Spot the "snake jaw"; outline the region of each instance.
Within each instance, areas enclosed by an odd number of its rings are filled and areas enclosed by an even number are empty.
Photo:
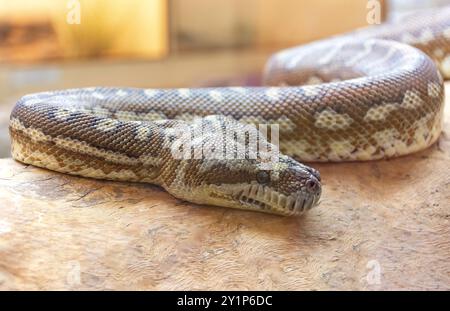
[[[317,205],[320,197],[320,192],[315,194],[310,194],[302,190],[296,192],[290,195],[286,195],[266,186],[255,184],[251,184],[240,190],[235,193],[234,197],[243,208],[282,215],[289,216],[293,215],[297,216],[302,214],[306,211]]]

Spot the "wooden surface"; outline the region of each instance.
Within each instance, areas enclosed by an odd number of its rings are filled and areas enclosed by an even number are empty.
[[[396,160],[361,163],[315,165],[321,170],[324,182],[322,205],[301,218],[286,218],[230,209],[194,206],[177,200],[154,186],[99,181],[67,176],[19,164],[10,159],[0,160],[0,289],[218,289],[273,289],[277,290],[324,289],[425,289],[450,290],[450,105],[449,101],[446,111],[445,129],[438,144],[423,152]]]

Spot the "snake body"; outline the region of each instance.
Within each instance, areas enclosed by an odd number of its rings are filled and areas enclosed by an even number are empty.
[[[151,183],[161,186],[174,196],[195,203],[253,210],[284,215],[298,215],[318,204],[321,193],[320,175],[316,170],[296,161],[363,161],[401,156],[427,148],[436,141],[441,132],[444,97],[443,76],[450,79],[450,7],[412,15],[397,23],[388,23],[279,52],[268,61],[265,71],[266,87],[245,87],[178,89],[90,88],[65,90],[27,95],[19,100],[11,114],[10,129],[13,158],[22,162],[69,174],[102,179]],[[277,124],[279,129],[279,154],[277,144],[267,142],[259,124]],[[268,154],[277,154],[276,161],[268,161]],[[270,136],[276,132],[270,127]],[[252,144],[254,136],[258,144]]]

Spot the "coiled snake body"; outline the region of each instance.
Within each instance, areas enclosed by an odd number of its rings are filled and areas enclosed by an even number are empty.
[[[93,178],[153,183],[161,186],[176,197],[196,203],[254,210],[284,215],[298,215],[316,205],[321,193],[320,175],[317,171],[296,161],[354,161],[380,159],[404,155],[424,149],[436,141],[441,131],[444,98],[443,77],[450,78],[450,8],[413,15],[397,23],[389,23],[287,50],[274,55],[267,64],[265,77],[268,87],[180,89],[85,88],[33,94],[21,98],[11,113],[10,130],[13,157],[19,161],[61,172]],[[281,152],[274,163],[263,156],[277,150],[276,146],[266,142],[260,132],[254,133],[257,124],[277,124],[279,128],[279,145]],[[250,144],[255,134],[262,145]],[[270,127],[271,136],[276,131]]]

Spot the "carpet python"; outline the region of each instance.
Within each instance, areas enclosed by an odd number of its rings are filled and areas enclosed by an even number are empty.
[[[321,179],[318,171],[296,161],[317,162],[364,161],[403,156],[426,148],[437,140],[441,132],[444,101],[443,78],[450,78],[450,7],[409,15],[401,20],[371,27],[279,52],[272,56],[265,67],[265,87],[188,88],[178,89],[145,89],[97,87],[46,92],[24,96],[15,106],[10,116],[10,133],[12,144],[12,156],[18,161],[60,172],[87,177],[112,180],[150,183],[158,185],[176,197],[194,203],[252,210],[282,215],[299,215],[317,205],[321,194]],[[272,137],[280,140],[274,144]]]

